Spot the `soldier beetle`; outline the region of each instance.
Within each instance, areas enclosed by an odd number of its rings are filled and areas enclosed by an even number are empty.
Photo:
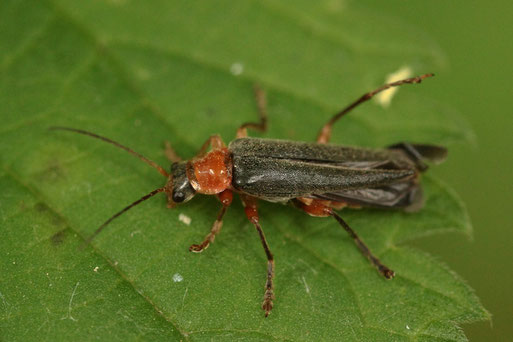
[[[164,186],[152,191],[115,214],[102,224],[85,242],[87,244],[113,220],[131,208],[161,192],[167,194],[168,208],[188,201],[197,194],[216,195],[221,203],[221,208],[211,230],[201,243],[191,245],[189,250],[196,253],[202,252],[212,243],[222,227],[224,214],[232,202],[233,193],[237,193],[242,201],[246,215],[258,233],[268,261],[264,297],[262,305],[266,318],[270,313],[275,299],[273,281],[275,270],[274,258],[260,223],[257,206],[257,200],[276,202],[290,202],[311,216],[322,217],[333,217],[351,236],[362,253],[385,279],[394,278],[394,271],[381,263],[347,223],[336,211],[345,207],[373,207],[416,211],[422,207],[422,193],[418,176],[428,168],[424,161],[439,162],[446,158],[447,151],[444,147],[422,144],[400,143],[381,149],[342,146],[329,143],[334,123],[359,105],[386,89],[406,84],[419,83],[433,73],[386,84],[364,95],[334,115],[321,129],[315,142],[301,142],[247,137],[247,128],[265,132],[267,128],[266,92],[255,86],[255,95],[260,118],[259,122],[245,123],[238,128],[235,139],[226,146],[218,134],[207,139],[196,156],[190,160],[182,160],[167,143],[166,154],[172,163],[169,172],[157,164],[129,148],[105,137],[84,130],[66,127],[53,127],[49,129],[69,131],[89,136],[114,145],[137,157],[155,169],[168,180]]]

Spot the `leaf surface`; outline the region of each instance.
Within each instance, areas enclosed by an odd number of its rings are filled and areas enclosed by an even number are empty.
[[[261,221],[276,260],[276,306],[267,320],[260,309],[266,266],[265,255],[253,227],[247,222],[237,200],[227,213],[222,233],[208,250],[198,256],[188,252],[188,245],[202,241],[215,218],[219,204],[213,197],[199,196],[189,203],[168,211],[164,196],[147,201],[114,222],[83,252],[77,248],[107,217],[165,182],[160,175],[127,154],[101,142],[69,133],[46,131],[50,125],[65,125],[93,131],[129,146],[164,166],[163,141],[170,141],[180,155],[189,159],[210,134],[218,133],[229,142],[240,123],[256,119],[252,87],[257,82],[268,92],[270,128],[267,137],[312,141],[320,127],[337,109],[384,82],[386,75],[406,65],[416,73],[436,71],[444,67],[444,57],[433,42],[413,30],[351,2],[327,1],[215,1],[211,2],[167,1],[139,2],[124,0],[71,2],[6,0],[0,3],[0,187],[0,219],[2,223],[0,299],[0,332],[3,340],[102,339],[233,340],[466,341],[457,324],[489,318],[470,288],[441,262],[402,243],[424,235],[452,231],[470,234],[471,228],[465,208],[453,192],[437,180],[425,176],[426,207],[416,214],[372,210],[342,211],[342,215],[381,259],[398,273],[393,281],[382,280],[333,220],[307,217],[293,208],[262,202]],[[386,110],[374,101],[363,106],[335,126],[334,143],[380,146],[405,140],[443,144],[472,139],[472,133],[452,109],[422,95],[422,87],[434,86],[436,79],[417,86],[402,87]],[[180,213],[193,219],[189,227],[179,220]]]

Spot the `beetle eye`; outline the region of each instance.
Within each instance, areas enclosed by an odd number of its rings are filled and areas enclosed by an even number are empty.
[[[184,201],[185,199],[185,194],[183,192],[177,191],[178,192],[174,192],[172,198],[175,203],[179,203]]]

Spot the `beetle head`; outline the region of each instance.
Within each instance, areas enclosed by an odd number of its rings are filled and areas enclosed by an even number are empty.
[[[181,203],[189,201],[196,193],[189,180],[187,176],[186,167],[187,169],[187,161],[182,161],[180,162],[176,162],[171,165],[171,173],[169,177],[168,182],[166,186],[166,192],[168,195],[168,199],[174,203]]]

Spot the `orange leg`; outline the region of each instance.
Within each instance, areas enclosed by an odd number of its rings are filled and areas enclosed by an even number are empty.
[[[182,159],[174,150],[171,145],[169,141],[165,141],[165,154],[166,156],[172,163],[181,161]]]
[[[267,271],[267,277],[265,287],[264,299],[262,304],[262,308],[265,312],[265,318],[269,315],[273,307],[274,293],[273,279],[274,277],[274,259],[267,242],[263,231],[259,223],[259,219],[256,202],[256,198],[248,196],[241,196],[243,203],[245,211],[247,217],[250,221],[255,227],[259,235],[261,242],[266,254],[268,262]]]
[[[337,221],[348,233],[352,238],[362,253],[371,263],[385,278],[390,279],[394,277],[394,271],[385,266],[378,258],[374,256],[370,250],[354,231],[331,207],[339,205],[336,203],[332,203],[329,201],[305,199],[297,199],[293,202],[300,208],[310,215],[318,217],[325,217],[330,216],[334,217]]]
[[[222,227],[223,221],[223,217],[227,209],[230,205],[233,198],[233,194],[231,190],[226,190],[217,195],[223,205],[218,215],[216,220],[213,225],[209,234],[205,237],[204,241],[200,244],[194,244],[190,246],[189,251],[199,253],[206,249],[210,244],[214,242],[216,236],[220,231]]]
[[[201,157],[205,155],[206,154],[209,147],[212,147],[213,150],[220,149],[226,147],[226,146],[219,135],[212,135],[206,140],[200,149],[196,156],[197,157]]]
[[[251,122],[245,123],[241,125],[238,129],[236,134],[236,138],[240,138],[247,137],[247,128],[251,128],[262,132],[266,132],[267,128],[267,100],[265,91],[261,89],[258,85],[255,85],[254,90],[260,121],[259,123]]]
[[[405,84],[410,84],[419,83],[425,78],[433,76],[433,74],[426,74],[420,76],[406,79],[386,84],[375,90],[365,94],[333,116],[321,129],[318,135],[317,140],[318,143],[329,143],[331,136],[332,126],[343,116],[362,103],[367,101],[377,94],[387,89]]]

